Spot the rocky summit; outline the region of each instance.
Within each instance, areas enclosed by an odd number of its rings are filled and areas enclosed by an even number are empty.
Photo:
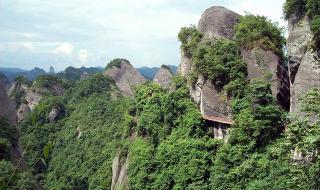
[[[123,94],[127,96],[132,96],[134,93],[133,87],[136,86],[144,83],[147,81],[130,63],[130,62],[124,59],[121,59],[118,65],[112,67],[107,69],[104,73],[105,75],[110,77],[111,78],[115,81],[117,86]]]

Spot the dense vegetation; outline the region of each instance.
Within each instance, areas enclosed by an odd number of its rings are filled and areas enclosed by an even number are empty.
[[[11,150],[17,145],[18,137],[18,132],[15,127],[10,125],[7,121],[6,118],[0,117],[0,189],[8,189],[17,190],[24,189],[26,190],[33,189],[35,182],[32,176],[29,172],[22,169],[18,167],[18,163],[12,161],[12,155]]]
[[[299,117],[287,115],[278,105],[271,91],[270,83],[262,79],[246,80],[246,65],[240,56],[240,47],[269,49],[281,55],[284,41],[279,28],[264,17],[248,15],[241,18],[236,28],[235,40],[224,39],[201,42],[202,35],[194,26],[182,28],[178,37],[182,44],[181,48],[188,57],[192,59],[193,73],[194,78],[173,77],[172,90],[167,90],[152,82],[137,87],[135,96],[130,98],[122,96],[112,79],[101,74],[97,74],[80,81],[67,81],[58,76],[42,76],[33,82],[33,88],[53,90],[53,86],[59,85],[68,90],[60,96],[49,93],[44,96],[28,117],[21,125],[21,141],[25,151],[24,158],[31,171],[22,172],[16,168],[16,163],[10,161],[10,149],[18,143],[18,134],[16,129],[8,124],[5,119],[0,118],[0,189],[31,189],[37,182],[47,189],[68,190],[79,190],[92,189],[105,190],[111,188],[113,159],[119,154],[121,164],[128,162],[128,177],[130,189],[199,189],[203,190],[216,189],[319,189],[320,160],[318,154],[320,143],[320,89],[314,89],[307,93],[301,100],[303,114]],[[203,75],[206,80],[210,80],[220,92],[226,92],[231,104],[231,109],[235,123],[230,131],[227,141],[212,139],[212,133],[189,94],[188,80],[194,81],[199,75]],[[122,59],[115,59],[107,65],[106,69],[120,66]],[[57,116],[51,119],[50,115],[54,109],[58,110]],[[308,8],[313,3],[316,10],[317,1],[308,0]],[[36,179],[31,178],[30,172]]]
[[[283,29],[279,27],[277,23],[272,23],[272,21],[263,16],[247,15],[241,17],[239,23],[235,27],[235,38],[238,44],[243,47],[250,49],[257,47],[259,47],[267,50],[271,50],[278,54],[282,56],[282,52],[285,45],[286,41],[283,35]]]
[[[122,62],[124,61],[128,62],[130,62],[124,59],[118,58],[111,60],[107,65],[105,68],[106,70],[114,67],[120,68]]]
[[[319,49],[320,47],[320,1],[318,0],[286,0],[283,10],[284,10],[284,14],[286,19],[289,19],[291,15],[296,15],[298,18],[303,16],[306,15],[311,19],[311,29],[314,35],[314,46]]]
[[[191,57],[196,49],[203,36],[197,29],[196,26],[193,25],[189,27],[182,27],[178,35],[178,38],[181,43],[181,48],[188,57]]]
[[[246,63],[242,60],[238,46],[233,41],[221,39],[222,40],[218,40],[199,45],[196,50],[194,54],[192,63],[195,67],[195,71],[194,71],[197,76],[201,74],[207,79],[212,81],[218,89],[222,89],[226,85],[229,83],[233,83],[230,86],[235,83],[243,83],[246,77]]]

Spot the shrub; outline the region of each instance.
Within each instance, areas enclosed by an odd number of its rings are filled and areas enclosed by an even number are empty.
[[[179,41],[182,43],[181,46],[182,49],[186,55],[186,56],[191,57],[193,54],[202,38],[203,35],[198,31],[196,27],[192,25],[193,26],[187,27],[182,27],[178,35],[178,37]]]
[[[108,69],[115,67],[120,68],[122,61],[125,61],[130,62],[124,59],[117,58],[112,60],[107,64],[107,65],[105,69],[107,70]]]
[[[229,40],[220,39],[222,40],[213,41],[199,46],[196,51],[193,58],[192,63],[194,65],[196,74],[199,75],[203,75],[207,79],[212,80],[218,89],[221,89],[227,84],[231,81],[239,79],[244,80],[246,76],[246,63],[242,60],[238,46],[233,42]]]
[[[235,38],[238,44],[243,47],[251,49],[255,47],[259,47],[267,50],[271,50],[278,54],[282,56],[283,54],[282,50],[285,45],[286,41],[283,35],[284,29],[279,27],[277,23],[272,23],[272,21],[263,16],[248,15],[241,17],[239,23],[235,27]]]

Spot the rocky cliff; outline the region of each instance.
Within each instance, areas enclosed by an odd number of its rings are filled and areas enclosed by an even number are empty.
[[[283,59],[277,54],[270,50],[265,50],[259,47],[252,49],[242,49],[241,52],[243,58],[247,64],[248,79],[261,78],[271,83],[271,87],[272,93],[277,100],[279,105],[281,105],[284,109],[289,110],[290,104],[290,86],[289,81],[288,68]]]
[[[299,113],[300,106],[299,103],[299,98],[304,94],[311,88],[320,87],[320,63],[319,56],[313,49],[310,44],[311,44],[313,38],[313,34],[310,28],[310,19],[306,16],[301,17],[294,14],[289,18],[289,36],[287,42],[289,62],[289,72],[291,89],[290,108],[290,112],[295,113]]]
[[[121,58],[121,62],[117,65],[107,69],[104,73],[104,75],[111,77],[116,83],[116,84],[122,93],[127,96],[132,96],[134,93],[134,86],[136,86],[145,83],[147,80],[131,65],[129,61],[122,59]]]
[[[171,81],[173,76],[173,74],[169,67],[164,65],[163,64],[155,76],[153,80],[156,83],[163,87],[168,89],[169,88],[170,88]]]
[[[223,38],[231,39],[234,34],[234,27],[238,20],[240,16],[236,13],[227,9],[222,7],[218,7],[214,6],[206,10],[202,15],[199,21],[198,25],[198,29],[204,36],[202,40],[204,42],[208,40]],[[217,89],[214,86],[211,81],[205,79],[200,75],[194,87],[190,88],[190,92],[191,96],[199,106],[200,110],[203,115],[213,115],[221,117],[230,117],[230,110],[227,102],[223,95],[219,94]],[[191,62],[191,58],[182,53],[181,63],[180,70],[182,75],[188,75],[192,69]]]
[[[247,79],[262,78],[271,82],[272,90],[273,94],[276,98],[281,106],[286,109],[289,109],[290,86],[289,83],[288,69],[283,58],[271,50],[267,50],[257,47],[249,49],[242,48],[241,53],[242,58],[247,64]],[[203,35],[201,44],[211,40],[224,38],[225,39],[234,39],[234,29],[240,18],[240,15],[223,7],[211,7],[203,13],[198,24],[198,29]],[[198,76],[198,79],[194,86],[190,88],[190,93],[194,100],[198,104],[203,115],[213,115],[221,117],[231,117],[228,99],[216,89],[212,82],[204,79],[202,76]],[[191,60],[192,62],[192,57],[188,56],[181,49],[181,60],[178,73],[184,76],[188,76],[191,72],[193,70]]]

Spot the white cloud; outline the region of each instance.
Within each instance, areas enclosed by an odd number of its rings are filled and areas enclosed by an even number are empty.
[[[71,44],[66,42],[64,42],[53,50],[53,53],[57,54],[61,54],[59,53],[64,54],[70,56],[72,55],[74,48],[75,47]]]
[[[81,63],[86,63],[89,56],[89,53],[87,49],[80,49],[78,53],[78,59],[80,62]]]
[[[22,42],[21,45],[22,46],[27,49],[31,51],[35,49],[34,48],[33,43],[29,42]]]

